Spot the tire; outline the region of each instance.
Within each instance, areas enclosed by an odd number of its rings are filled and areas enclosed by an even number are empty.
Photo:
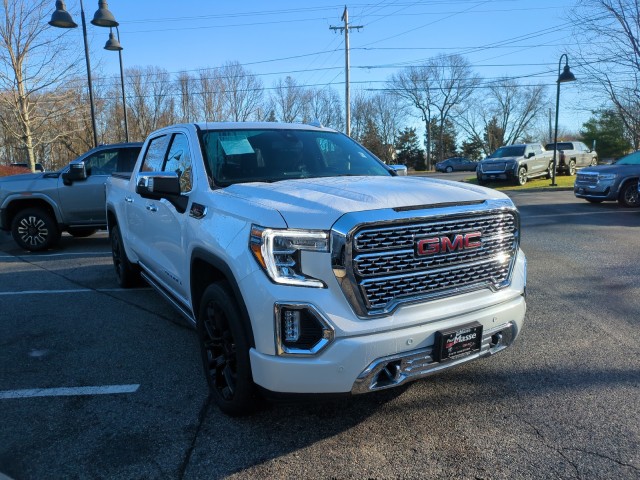
[[[550,162],[548,166],[548,168],[546,176],[547,179],[552,179],[553,177],[553,162]]]
[[[130,262],[127,256],[119,229],[120,228],[116,225],[111,228],[109,233],[112,250],[112,257],[118,285],[122,288],[129,288],[137,286],[142,282],[138,268]]]
[[[204,370],[212,397],[222,412],[230,416],[238,416],[250,414],[257,408],[258,398],[252,378],[249,354],[249,344],[246,333],[243,327],[239,310],[232,294],[224,282],[210,284],[202,295],[197,322],[197,327]]]
[[[487,183],[483,180],[482,176],[478,175],[477,176],[477,181],[479,185],[484,185]]]
[[[34,252],[46,250],[58,243],[61,233],[55,220],[50,214],[43,209],[39,208],[28,208],[18,213],[14,218],[12,222],[11,230],[14,241],[23,249]]]
[[[69,234],[76,238],[83,238],[88,237],[92,235],[98,231],[98,229],[92,228],[71,228],[67,230]]]
[[[638,192],[638,181],[630,181],[625,184],[620,192],[618,199],[619,204],[625,207],[631,208],[640,207],[640,198]]]
[[[449,173],[453,172],[453,168],[451,166],[447,166],[449,167],[446,167],[445,171],[447,172],[445,173]]]
[[[591,161],[590,166],[593,166],[597,165],[598,161],[597,157],[593,157]]]
[[[516,184],[522,186],[526,184],[527,180],[527,171],[525,167],[520,167],[518,170],[518,174],[516,178]]]
[[[570,160],[568,166],[568,170],[567,174],[570,176],[574,176],[576,173],[576,165],[575,160]]]

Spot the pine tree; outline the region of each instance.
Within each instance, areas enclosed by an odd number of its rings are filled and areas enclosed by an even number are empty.
[[[424,153],[419,144],[419,139],[415,129],[407,127],[399,133],[398,139],[396,143],[397,163],[406,165],[409,168],[413,168],[419,171],[424,171],[426,168]]]

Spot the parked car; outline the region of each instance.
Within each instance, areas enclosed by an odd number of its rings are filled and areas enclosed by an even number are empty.
[[[576,174],[576,170],[588,166],[595,166],[598,162],[597,152],[588,148],[583,142],[573,141],[568,142],[558,142],[557,146],[556,167],[556,172],[566,174],[572,176]],[[546,150],[551,152],[553,157],[554,143],[550,143],[545,146]]]
[[[435,167],[436,171],[450,173],[454,171],[476,171],[478,163],[463,157],[451,157],[440,162],[436,163]]]
[[[599,203],[605,201],[617,201],[625,207],[640,207],[638,191],[638,180],[640,176],[640,150],[619,159],[610,165],[602,165],[592,166],[582,169],[578,174],[574,186],[574,193],[577,198],[582,198],[593,203]]]
[[[502,180],[513,181],[517,184],[524,185],[528,179],[545,175],[550,179],[553,168],[552,158],[554,153],[545,151],[540,143],[529,143],[505,146],[501,147],[479,163],[477,170],[478,183],[482,184],[490,180]]]
[[[106,178],[114,172],[123,172],[130,175],[143,143],[123,143],[112,145],[101,145],[80,156],[61,170],[56,172],[19,174],[0,178],[0,230],[10,231],[16,243],[25,250],[34,251],[46,250],[57,243],[62,232],[66,231],[76,237],[84,237],[106,227],[105,186]]]
[[[11,163],[10,166],[15,167],[26,169],[30,171],[30,167],[28,163]],[[40,163],[36,163],[35,166],[35,170],[38,172],[44,172],[45,170],[42,164]]]

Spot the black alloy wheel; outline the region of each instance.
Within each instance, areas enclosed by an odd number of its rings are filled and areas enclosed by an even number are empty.
[[[241,321],[241,317],[233,295],[224,283],[215,283],[207,287],[202,297],[197,325],[203,364],[212,397],[222,412],[231,416],[245,415],[254,411],[258,402],[251,374],[249,354],[249,345]]]
[[[630,208],[640,207],[640,198],[638,190],[638,181],[628,181],[623,187],[620,193],[618,200],[619,204],[624,206]]]
[[[45,250],[55,245],[59,241],[61,233],[55,220],[52,216],[43,209],[39,208],[28,208],[18,213],[14,218],[12,222],[11,232],[15,242],[21,247],[26,250],[35,252]]]
[[[130,288],[138,285],[142,282],[138,268],[131,263],[128,258],[125,251],[121,235],[118,226],[116,225],[111,228],[109,233],[112,250],[112,258],[116,275],[117,281],[120,287],[125,288]]]

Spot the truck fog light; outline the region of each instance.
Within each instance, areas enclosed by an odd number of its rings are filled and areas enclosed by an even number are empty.
[[[328,345],[334,339],[334,332],[315,307],[309,304],[275,304],[276,333],[276,350],[279,355],[314,355]]]
[[[297,342],[300,338],[300,311],[296,310],[284,310],[284,341],[287,343],[293,343]]]

